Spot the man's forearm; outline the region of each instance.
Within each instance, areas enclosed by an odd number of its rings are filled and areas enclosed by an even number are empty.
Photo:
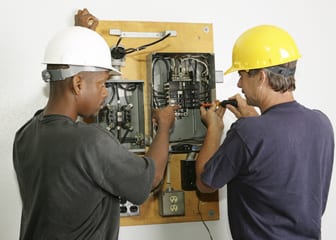
[[[201,179],[201,175],[204,169],[205,165],[218,149],[219,147],[222,135],[222,132],[215,128],[211,129],[208,129],[207,132],[204,142],[196,160],[196,182],[198,189],[202,192],[212,192],[216,190],[209,187],[204,184]]]
[[[160,127],[156,134],[152,143],[149,148],[148,153],[147,151],[146,156],[152,159],[155,163],[155,175],[153,183],[153,187],[155,187],[161,180],[163,176],[166,166],[168,158],[169,146],[169,130],[165,129],[160,129]]]

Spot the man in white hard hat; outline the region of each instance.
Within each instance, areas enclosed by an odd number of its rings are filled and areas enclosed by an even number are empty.
[[[50,84],[50,95],[46,107],[40,110],[23,126],[16,132],[13,149],[13,160],[23,204],[20,234],[20,240],[77,239],[118,239],[119,223],[119,197],[123,197],[135,204],[140,204],[144,202],[153,188],[161,181],[168,157],[169,131],[174,123],[176,107],[168,107],[154,111],[154,120],[158,127],[157,133],[147,153],[142,157],[130,152],[119,143],[110,133],[95,125],[76,120],[80,117],[88,118],[98,113],[107,95],[105,84],[112,74],[120,74],[116,69],[112,68],[110,50],[104,39],[96,32],[87,28],[77,26],[68,28],[56,34],[50,41],[45,52],[44,62],[47,66],[42,75],[43,79]]]

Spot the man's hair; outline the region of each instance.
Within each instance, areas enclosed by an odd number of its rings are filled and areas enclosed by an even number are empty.
[[[251,77],[263,70],[266,74],[267,78],[269,79],[269,83],[271,87],[274,91],[281,92],[283,93],[289,91],[294,91],[296,87],[295,82],[295,76],[296,65],[297,61],[291,61],[293,62],[286,63],[279,65],[258,69],[254,69],[250,70],[247,72],[249,77]]]
[[[50,70],[61,69],[65,69],[69,68],[69,65],[61,64],[47,64],[47,69]]]

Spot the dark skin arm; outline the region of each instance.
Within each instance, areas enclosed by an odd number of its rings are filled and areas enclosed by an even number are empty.
[[[170,130],[173,126],[175,121],[175,111],[180,107],[176,106],[168,106],[161,109],[153,109],[153,122],[157,125],[157,129],[156,134],[145,156],[151,158],[155,163],[155,174],[152,186],[153,188],[157,186],[160,182],[162,180],[167,163],[168,159],[168,155]]]
[[[78,10],[78,11],[74,18],[75,22],[75,26],[79,26],[86,27],[93,30],[96,30],[97,25],[98,27],[99,20],[93,15],[85,8],[82,10]]]

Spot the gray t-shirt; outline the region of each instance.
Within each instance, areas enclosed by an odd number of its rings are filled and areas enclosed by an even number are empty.
[[[49,115],[44,117],[40,111],[16,133],[13,150],[13,160],[23,204],[20,235],[20,240],[37,239],[90,239],[113,240],[118,239],[119,223],[119,197],[122,197],[136,204],[141,204],[146,200],[150,192],[154,175],[154,164],[152,160],[130,152],[125,148],[107,131],[94,124],[88,124],[81,122],[75,122],[66,116],[58,115]]]

